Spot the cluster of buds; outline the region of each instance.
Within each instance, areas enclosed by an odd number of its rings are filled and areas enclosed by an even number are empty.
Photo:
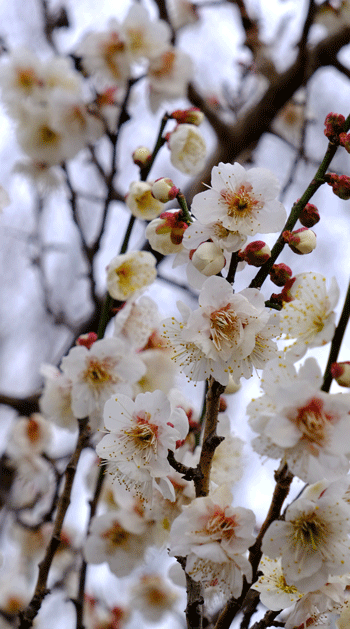
[[[179,252],[182,248],[182,240],[184,232],[188,226],[186,222],[184,222],[183,217],[182,210],[170,210],[162,213],[159,217],[150,222],[146,229],[146,238],[148,239],[153,250],[165,255]]]
[[[192,263],[199,272],[208,277],[219,273],[224,268],[226,261],[222,251],[213,241],[202,242],[197,249],[191,250],[189,256]]]
[[[288,244],[292,251],[300,255],[311,253],[315,249],[316,245],[316,234],[310,229],[304,227],[292,232],[285,230],[283,233],[283,237],[284,241]]]
[[[329,139],[329,141],[335,144],[339,144],[340,140],[340,134],[344,133],[345,118],[343,115],[331,112],[326,116],[325,123],[325,128],[324,132],[325,136]]]
[[[350,387],[350,361],[338,362],[340,363],[334,362],[331,366],[331,374],[332,376],[340,386],[346,387]]]
[[[176,110],[172,112],[168,117],[176,120],[178,124],[192,124],[198,126],[203,122],[204,118],[204,114],[198,107],[193,107],[183,110]]]
[[[350,177],[343,175],[338,175],[334,173],[330,173],[325,175],[325,179],[328,185],[332,186],[333,193],[340,198],[344,200],[350,199]]]
[[[302,225],[307,228],[311,228],[312,227],[319,222],[320,218],[319,212],[317,207],[311,203],[307,203],[301,212],[299,216],[299,220]]]
[[[257,267],[262,266],[271,256],[271,251],[268,245],[263,241],[255,241],[248,244],[245,249],[238,252],[238,256],[241,261],[244,261],[250,265]]]

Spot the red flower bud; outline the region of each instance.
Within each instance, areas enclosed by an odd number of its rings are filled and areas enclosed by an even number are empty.
[[[315,249],[316,245],[316,234],[311,230],[304,227],[292,232],[285,230],[283,233],[283,237],[285,242],[287,243],[294,253],[301,255],[310,253]]]
[[[307,203],[303,210],[301,212],[299,216],[299,220],[301,224],[305,227],[310,228],[320,221],[320,216],[317,207],[311,203]]]
[[[350,387],[350,361],[339,362],[341,363],[334,362],[331,366],[331,375],[337,382],[341,386]]]
[[[274,264],[271,269],[270,274],[270,278],[273,283],[280,287],[284,286],[288,280],[292,277],[292,271],[289,266],[283,263],[278,264]]]
[[[335,143],[339,143],[339,135],[343,132],[344,128],[345,118],[343,115],[331,112],[326,116],[325,123],[325,127],[324,134],[331,142]]]
[[[266,243],[262,241],[254,241],[247,245],[245,249],[239,251],[238,256],[241,260],[246,261],[250,265],[257,267],[261,266],[271,257],[271,253],[270,249]]]
[[[337,175],[334,173],[330,173],[325,176],[326,181],[328,185],[332,186],[333,192],[335,195],[344,200],[350,199],[350,177],[343,175]]]
[[[97,339],[98,337],[96,333],[94,332],[90,332],[86,334],[80,335],[76,341],[76,345],[79,345],[87,347],[87,349],[90,349],[93,344]]]
[[[192,107],[185,110],[178,110],[174,111],[170,114],[170,118],[174,119],[180,124],[193,124],[198,126],[203,122],[204,116],[203,112],[199,108],[195,107]]]

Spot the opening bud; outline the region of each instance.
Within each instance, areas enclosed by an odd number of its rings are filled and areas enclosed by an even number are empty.
[[[271,269],[270,274],[270,278],[272,282],[276,285],[280,287],[284,286],[288,280],[292,277],[293,273],[289,266],[283,263],[278,264],[274,264]]]
[[[150,161],[151,161],[152,153],[148,148],[144,146],[140,146],[133,152],[132,156],[134,163],[140,167],[141,169],[144,168],[149,165]]]
[[[179,252],[183,248],[182,241],[183,235],[188,226],[183,220],[182,211],[180,210],[171,210],[162,213],[158,218],[152,221],[149,224],[146,229],[146,237],[150,242],[152,249],[166,255]]]
[[[87,349],[90,349],[91,347],[97,339],[98,337],[96,333],[94,332],[90,332],[79,336],[77,340],[76,341],[76,345],[79,345],[87,347]]]
[[[176,120],[180,124],[186,124],[184,123],[193,124],[199,126],[203,122],[204,118],[204,114],[199,108],[195,107],[190,108],[185,110],[176,110],[171,113],[169,117]]]
[[[299,216],[299,220],[301,224],[305,227],[310,228],[320,221],[320,216],[317,207],[311,203],[307,203],[302,211]]]
[[[334,173],[330,173],[325,176],[326,181],[328,185],[332,186],[333,193],[340,198],[344,200],[350,199],[350,177],[343,175],[338,175]]]
[[[350,361],[340,362],[341,363],[334,362],[331,366],[331,374],[332,376],[340,386],[346,387],[350,388]]]
[[[160,178],[155,181],[152,186],[152,195],[158,200],[164,203],[174,199],[180,191],[174,184],[170,178]]]
[[[326,116],[325,123],[325,128],[324,132],[325,136],[330,140],[328,141],[335,143],[339,143],[339,135],[343,132],[344,128],[345,118],[343,115],[331,112]]]
[[[206,276],[210,276],[218,274],[222,270],[225,265],[226,261],[221,249],[213,242],[203,242],[194,252],[191,259],[196,269]]]
[[[239,250],[238,256],[241,260],[246,262],[251,265],[258,267],[262,266],[271,256],[271,251],[268,245],[263,241],[255,241],[250,243],[246,246],[244,250]]]
[[[292,232],[285,230],[283,233],[283,237],[285,242],[287,243],[294,253],[301,255],[311,253],[315,249],[316,245],[316,234],[310,229],[304,227]]]

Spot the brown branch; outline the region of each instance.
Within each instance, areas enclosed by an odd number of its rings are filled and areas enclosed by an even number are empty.
[[[209,491],[210,472],[212,461],[216,448],[223,439],[216,434],[217,419],[219,410],[220,396],[226,388],[211,377],[209,384],[206,400],[206,409],[204,421],[204,432],[203,441],[199,464],[201,472],[201,477],[194,479],[196,492],[196,497],[200,497],[207,496]]]
[[[76,448],[69,462],[65,472],[66,479],[64,488],[57,505],[57,511],[52,536],[46,551],[44,559],[39,563],[39,572],[34,594],[27,608],[19,614],[19,622],[18,629],[30,629],[40,609],[43,600],[49,591],[47,588],[47,580],[54,556],[60,544],[60,536],[62,529],[63,523],[70,501],[70,497],[78,463],[82,450],[86,446],[89,435],[88,419],[79,420],[79,434]]]
[[[29,416],[33,413],[40,412],[39,403],[40,393],[35,393],[25,398],[21,398],[9,396],[4,394],[0,394],[0,404],[10,407],[18,411],[19,414],[25,416]]]

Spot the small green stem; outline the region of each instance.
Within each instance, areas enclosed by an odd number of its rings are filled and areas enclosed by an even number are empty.
[[[176,197],[177,200],[181,208],[184,222],[186,222],[189,226],[193,221],[193,220],[189,211],[185,197],[183,193],[179,192]]]
[[[341,316],[332,341],[328,360],[324,376],[323,386],[322,384],[321,390],[325,392],[329,392],[332,380],[331,369],[332,362],[336,362],[345,331],[350,315],[350,284],[349,284]]]

